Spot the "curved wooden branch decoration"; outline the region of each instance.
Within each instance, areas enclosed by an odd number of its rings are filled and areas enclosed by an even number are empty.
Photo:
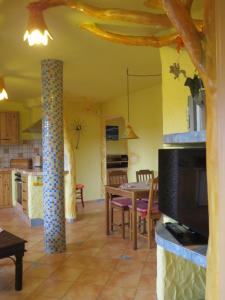
[[[162,14],[150,13],[138,11],[129,10],[115,9],[103,9],[88,5],[79,3],[75,1],[71,2],[75,4],[70,4],[70,7],[78,10],[89,16],[97,18],[104,20],[117,20],[121,21],[134,23],[146,25],[153,25],[160,26],[168,28],[172,28],[172,23],[166,14]],[[194,20],[195,25],[200,32],[202,29],[202,20]],[[186,4],[190,7],[190,3],[194,0],[186,0]]]
[[[171,28],[172,24],[166,14],[158,14],[131,10],[119,9],[105,9],[99,8],[89,5],[80,3],[74,0],[42,0],[30,3],[27,8],[34,8],[38,9],[43,10],[53,7],[60,6],[67,6],[71,8],[75,9],[89,16],[101,19],[112,20],[118,20],[122,21],[146,25],[154,25]]]
[[[30,3],[27,8],[33,8],[43,10],[53,7],[60,6],[67,6],[74,9],[78,10],[86,15],[104,20],[116,20],[133,23],[147,25],[155,26],[159,26],[169,28],[173,27],[172,23],[166,14],[159,14],[139,11],[120,9],[105,9],[99,8],[89,5],[80,3],[74,0],[42,0]],[[195,24],[199,31],[203,30],[202,29],[202,21],[198,20],[194,20]],[[161,5],[161,0],[152,0],[152,1]],[[193,1],[191,0],[184,0],[187,1]]]
[[[162,0],[146,0],[144,3],[145,6],[150,8],[159,9],[163,10],[163,7]]]
[[[155,36],[133,36],[123,35],[106,31],[100,28],[94,24],[89,24],[85,23],[80,25],[80,27],[106,40],[127,45],[140,46],[151,46],[159,48],[160,47],[169,45],[175,42],[175,41],[178,36],[177,32],[166,36],[159,37]]]
[[[90,16],[101,19],[112,20],[117,20],[134,23],[148,25],[156,25],[164,27],[172,27],[172,25],[169,19],[166,15],[167,14],[158,14],[146,12],[136,11],[132,10],[116,9],[103,9],[92,6],[86,4],[82,4],[75,1],[74,0],[74,4],[69,6],[71,7],[78,10],[89,16]]]
[[[146,0],[144,3],[145,6],[148,7],[158,9],[164,10],[163,4],[162,0]],[[190,11],[193,3],[193,0],[181,0],[180,2],[184,5],[187,10]]]
[[[71,3],[72,5],[72,1],[70,0],[40,0],[38,1],[29,3],[27,7],[29,10],[29,8],[33,8],[41,10],[45,10],[52,7],[61,6],[70,6]]]
[[[199,34],[193,21],[190,16],[188,11],[180,1],[176,0],[162,0],[163,2],[164,8],[169,18],[180,35],[184,42],[186,48],[195,66],[203,78],[206,76],[205,72],[205,68],[203,64],[203,48],[200,34]]]

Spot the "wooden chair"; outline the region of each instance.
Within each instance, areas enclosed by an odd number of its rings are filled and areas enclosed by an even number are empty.
[[[154,177],[154,171],[152,170],[145,169],[137,171],[136,172],[136,178],[137,182],[150,182]],[[148,202],[148,198],[143,198],[142,200],[146,201],[147,202]]]
[[[147,202],[143,200],[141,200],[137,201],[137,216],[140,221],[140,219],[145,221],[147,221],[147,237],[145,230],[139,232],[138,234],[140,235],[148,238],[148,244],[150,249],[152,246],[155,225],[156,221],[160,219],[161,215],[161,214],[158,209],[158,178],[155,178],[151,180],[151,186],[149,194],[149,201]],[[129,205],[130,213],[130,223],[132,219],[132,205]],[[139,229],[141,227],[139,223],[138,225]],[[132,226],[129,227],[132,228]],[[141,218],[138,217],[140,216]]]
[[[136,171],[136,178],[137,182],[144,182],[149,181],[154,178],[154,171],[152,170],[144,169],[146,170],[142,170]]]
[[[114,230],[114,226],[120,226],[122,229],[122,238],[125,239],[125,225],[127,225],[125,221],[125,211],[129,212],[129,207],[128,207],[131,203],[131,199],[123,197],[118,197],[114,194],[111,199],[110,208],[111,212],[110,225],[112,231]],[[122,170],[117,170],[119,171],[112,171],[108,172],[108,184],[111,186],[115,187],[119,187],[120,185],[128,182],[127,172]],[[118,224],[114,223],[114,209],[119,210],[121,214],[121,224]]]
[[[108,185],[111,186],[115,187],[119,187],[121,184],[126,183],[128,182],[127,171],[121,170],[115,170],[113,171],[113,170],[108,172]]]
[[[81,200],[82,206],[83,208],[84,206],[84,202],[83,193],[84,185],[82,184],[76,184],[76,198],[77,200]]]

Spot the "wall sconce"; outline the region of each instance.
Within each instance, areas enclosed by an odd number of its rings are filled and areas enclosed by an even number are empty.
[[[72,125],[72,129],[76,132],[76,145],[75,149],[79,149],[80,138],[82,133],[84,132],[85,126],[84,122],[79,120],[75,120]]]
[[[52,38],[49,32],[43,16],[43,10],[41,7],[37,7],[33,6],[29,5],[31,6],[28,6],[29,14],[28,24],[27,29],[24,35],[24,41],[28,41],[29,46],[38,45],[42,45],[47,46],[48,42],[48,38],[52,39]]]
[[[5,89],[4,78],[2,77],[0,77],[0,101],[4,101],[2,100],[8,99],[8,97],[7,93]]]

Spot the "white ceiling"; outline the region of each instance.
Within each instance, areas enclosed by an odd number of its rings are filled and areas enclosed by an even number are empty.
[[[40,63],[42,59],[51,58],[56,58],[64,61],[64,86],[65,98],[76,101],[83,99],[97,101],[103,101],[123,95],[126,91],[126,69],[128,66],[131,73],[139,73],[156,74],[161,73],[161,67],[159,50],[151,47],[142,47],[122,45],[103,40],[79,28],[80,23],[93,20],[72,9],[60,7],[50,9],[45,12],[45,19],[50,32],[54,39],[47,47],[29,47],[23,40],[23,35],[26,29],[27,17],[26,5],[31,1],[25,0],[0,0],[0,42],[1,48],[0,71],[5,77],[6,86],[10,99],[20,101],[25,101],[36,98],[40,98],[41,94],[40,69]],[[116,32],[143,35],[152,33],[155,29],[150,27],[118,22],[109,22],[94,20],[104,26],[105,28]],[[121,8],[146,10],[141,0],[108,0],[104,1],[100,0],[90,0],[85,2],[86,3],[102,7]],[[160,81],[161,77],[147,78],[131,78],[131,90],[137,90],[151,86]]]

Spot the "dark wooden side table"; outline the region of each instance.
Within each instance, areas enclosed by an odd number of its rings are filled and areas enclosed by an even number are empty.
[[[15,289],[19,291],[20,290],[22,289],[23,268],[23,258],[25,250],[25,243],[28,242],[24,240],[4,230],[4,231],[0,232],[0,259],[3,258],[10,258],[14,261],[15,265]]]

